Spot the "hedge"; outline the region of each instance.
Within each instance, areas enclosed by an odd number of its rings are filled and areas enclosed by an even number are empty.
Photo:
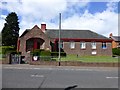
[[[9,46],[1,46],[0,49],[0,54],[3,54],[4,55],[11,52],[15,52],[17,51],[13,48],[15,47]]]
[[[40,56],[40,54],[41,50],[39,49],[37,49],[33,51],[32,50],[31,55],[36,56]]]
[[[48,60],[46,61],[51,60],[51,52],[48,50],[43,50],[38,49],[34,50],[32,53],[31,51],[32,56],[41,56],[39,57],[40,59],[41,60]]]
[[[112,51],[113,55],[117,55],[120,56],[120,48],[113,48]]]
[[[51,52],[47,50],[43,51],[41,51],[40,54],[40,56],[51,56]]]

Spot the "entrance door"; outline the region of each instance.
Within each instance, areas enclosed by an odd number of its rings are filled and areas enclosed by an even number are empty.
[[[40,42],[37,42],[37,49],[40,49]]]

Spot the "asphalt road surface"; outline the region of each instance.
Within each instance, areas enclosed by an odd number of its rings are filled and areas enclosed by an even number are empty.
[[[39,66],[21,65],[4,65],[2,68],[2,88],[66,88],[71,86],[75,86],[77,88],[118,88],[118,72],[117,68],[107,68],[103,67],[99,68],[89,67],[70,67],[48,66]]]

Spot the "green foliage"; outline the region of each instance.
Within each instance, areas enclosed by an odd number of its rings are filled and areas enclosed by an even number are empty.
[[[15,47],[9,46],[0,46],[0,56],[1,54],[0,58],[2,58],[2,59],[6,57],[6,54],[14,52],[15,52],[17,51],[13,48]]]
[[[32,52],[30,53],[34,56],[51,56],[51,52],[48,50],[43,50],[37,49]]]
[[[40,56],[41,49],[40,51],[40,49],[36,49],[30,53],[32,54],[30,55],[35,56]]]
[[[119,55],[120,57],[120,48],[114,48],[112,49],[113,55]]]
[[[47,61],[51,60],[51,52],[48,50],[44,50],[40,52],[40,59],[42,60],[46,60]]]
[[[40,54],[40,56],[51,56],[51,52],[48,50],[44,50],[46,51],[41,51]]]
[[[31,51],[32,56],[40,56],[40,60],[44,60],[48,61],[51,60],[51,52],[48,50],[43,50],[38,49],[34,50],[32,53]]]
[[[14,46],[16,49],[17,45],[17,41],[19,36],[19,28],[20,30],[19,26],[18,17],[16,13],[14,12],[13,12],[9,14],[8,15],[5,20],[6,22],[4,25],[4,26],[1,33],[2,33],[2,45],[5,46]]]
[[[59,52],[51,52],[51,56],[56,57],[60,56],[59,55]],[[60,54],[62,57],[66,57],[66,53],[65,52],[61,52]]]
[[[5,55],[6,54],[14,51],[15,53],[15,51],[14,47],[10,46],[1,46],[0,49],[1,50],[0,53],[1,54]]]

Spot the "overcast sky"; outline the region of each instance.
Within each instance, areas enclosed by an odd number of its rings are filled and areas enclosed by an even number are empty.
[[[0,12],[1,10],[0,17],[0,31],[1,31],[4,25],[6,16],[11,12],[16,12],[19,18],[20,34],[21,35],[25,30],[26,29],[31,29],[34,25],[38,25],[40,28],[41,23],[44,22],[45,22],[48,29],[52,28],[57,29],[59,28],[59,13],[63,14],[62,15],[62,28],[67,29],[90,30],[108,37],[110,33],[113,33],[114,36],[118,35],[118,13],[119,15],[118,2],[120,0],[103,0],[105,2],[101,2],[102,0],[1,0],[0,3]],[[113,1],[115,2],[112,2]]]

